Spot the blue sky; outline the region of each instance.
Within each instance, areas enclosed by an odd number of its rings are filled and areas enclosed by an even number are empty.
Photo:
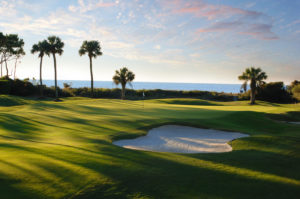
[[[58,79],[65,80],[89,80],[89,61],[86,56],[80,57],[77,52],[83,40],[100,40],[103,54],[94,61],[94,80],[111,80],[115,70],[121,67],[126,66],[136,73],[136,81],[215,83],[239,83],[237,76],[241,74],[246,67],[252,66],[261,67],[269,76],[268,81],[283,81],[288,84],[295,79],[300,79],[300,0],[264,0],[254,1],[228,0],[224,1],[218,0],[118,0],[113,1],[107,0],[45,0],[41,1],[29,0],[0,0],[0,31],[7,33],[16,33],[25,40],[26,55],[18,66],[17,73],[18,78],[34,77],[39,78],[39,60],[36,55],[29,54],[33,44],[46,38],[50,35],[58,35],[65,43],[64,54],[58,58]],[[53,62],[52,58],[45,57],[44,61],[43,74],[44,79],[54,79]]]

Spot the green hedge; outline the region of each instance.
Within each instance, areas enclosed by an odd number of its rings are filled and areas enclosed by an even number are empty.
[[[145,96],[145,99],[149,99],[172,98],[197,98],[210,100],[225,101],[231,101],[235,99],[236,98],[234,94],[222,93],[203,91],[186,91],[164,90],[159,89],[147,90],[140,90],[126,89],[126,99],[134,100],[138,100],[143,99],[143,92]],[[120,99],[121,95],[121,89],[116,88],[114,89],[109,89],[97,88],[95,89],[94,90],[94,97],[97,98],[105,98]],[[84,88],[70,88],[69,91],[75,96],[89,97],[91,93],[91,89],[86,87],[82,87]]]
[[[11,88],[11,84],[10,80],[0,80],[0,94],[10,94]]]

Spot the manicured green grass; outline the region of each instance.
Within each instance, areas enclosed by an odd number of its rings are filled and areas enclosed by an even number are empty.
[[[63,102],[41,101],[0,95],[0,198],[140,198],[250,198],[300,198],[300,126],[286,123],[278,120],[284,120],[287,116],[299,121],[300,105],[285,105],[259,102],[259,105],[251,106],[246,102],[218,102],[190,99],[180,99],[146,100],[143,107],[143,101],[126,101],[106,99],[72,98],[63,99]],[[233,151],[228,153],[210,154],[177,154],[136,151],[122,148],[112,145],[113,140],[138,136],[146,134],[150,128],[164,124],[178,124],[235,131],[250,134],[250,137],[240,139],[232,141]]]

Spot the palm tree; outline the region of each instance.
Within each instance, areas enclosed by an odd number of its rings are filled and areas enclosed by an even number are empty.
[[[32,54],[39,53],[38,57],[40,58],[40,95],[43,96],[43,88],[42,84],[43,86],[42,77],[42,67],[43,59],[44,55],[48,55],[48,56],[50,55],[48,42],[45,40],[41,42],[38,42],[38,44],[34,44],[32,47],[31,52]]]
[[[129,83],[129,84],[134,80],[135,76],[135,74],[131,71],[130,71],[125,67],[124,67],[119,70],[120,71],[116,70],[115,73],[115,74],[112,79],[116,85],[121,84],[122,88],[122,94],[121,99],[125,100],[125,92],[126,84]]]
[[[79,55],[81,56],[86,54],[87,52],[89,59],[90,63],[90,67],[91,83],[91,97],[95,96],[94,95],[93,82],[93,77],[92,62],[92,58],[96,58],[97,56],[101,56],[102,54],[100,44],[99,42],[94,40],[95,41],[84,41],[82,44],[82,45],[79,50]]]
[[[244,80],[245,81],[243,85],[247,85],[248,81],[250,81],[251,95],[251,104],[255,104],[255,97],[258,86],[259,88],[263,83],[264,85],[264,81],[262,81],[267,79],[267,76],[265,72],[263,72],[260,68],[256,68],[252,67],[251,68],[247,68],[243,74],[237,78],[240,80]]]
[[[48,49],[49,53],[51,53],[53,57],[54,62],[55,80],[55,94],[56,98],[58,98],[57,81],[57,71],[56,58],[55,54],[62,55],[63,51],[64,44],[59,37],[55,36],[49,36],[47,41],[48,45]]]

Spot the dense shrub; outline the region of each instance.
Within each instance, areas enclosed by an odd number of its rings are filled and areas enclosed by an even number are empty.
[[[11,86],[11,82],[8,80],[0,80],[0,94],[10,94]]]
[[[300,84],[293,86],[293,89],[292,87],[291,91],[294,97],[298,100],[300,100]]]
[[[299,93],[300,95],[300,84],[297,85],[292,88],[292,92],[295,93]]]
[[[29,79],[22,80],[16,79],[11,81],[11,89],[10,94],[20,96],[31,96],[35,94],[37,89],[30,81],[29,83]]]
[[[43,93],[44,96],[47,97],[53,97],[54,99],[55,95],[55,88],[54,86],[50,87],[48,87],[44,86]],[[58,91],[58,95],[61,97],[70,97],[74,96],[74,95],[70,89],[62,89],[58,87],[57,86]]]
[[[283,82],[272,82],[263,85],[258,89],[257,98],[257,99],[271,102],[286,103],[288,103],[295,102],[295,98],[294,100],[290,92],[288,92]]]
[[[243,93],[240,93],[238,96],[238,100],[250,100],[251,90],[249,90]]]
[[[256,99],[264,101],[282,103],[294,103],[296,100],[292,95],[290,91],[286,88],[283,82],[270,82],[272,83],[268,83],[264,84],[257,90]],[[249,100],[250,98],[251,89],[246,92],[241,94],[239,94],[238,99],[241,100]]]
[[[126,89],[126,99],[135,100],[143,99],[143,92],[145,95],[145,99],[169,98],[182,98],[180,97],[189,98],[197,98],[213,100],[224,101],[230,101],[234,100],[235,96],[232,94],[222,93],[203,91],[185,91],[163,90],[158,89],[152,90],[140,90]],[[97,88],[99,89],[94,89],[94,97],[97,98],[107,98],[120,99],[121,97],[121,89],[117,88],[113,89],[109,89]],[[76,96],[89,97],[91,92],[90,88],[84,87],[82,88],[74,88],[70,89],[72,93]]]

